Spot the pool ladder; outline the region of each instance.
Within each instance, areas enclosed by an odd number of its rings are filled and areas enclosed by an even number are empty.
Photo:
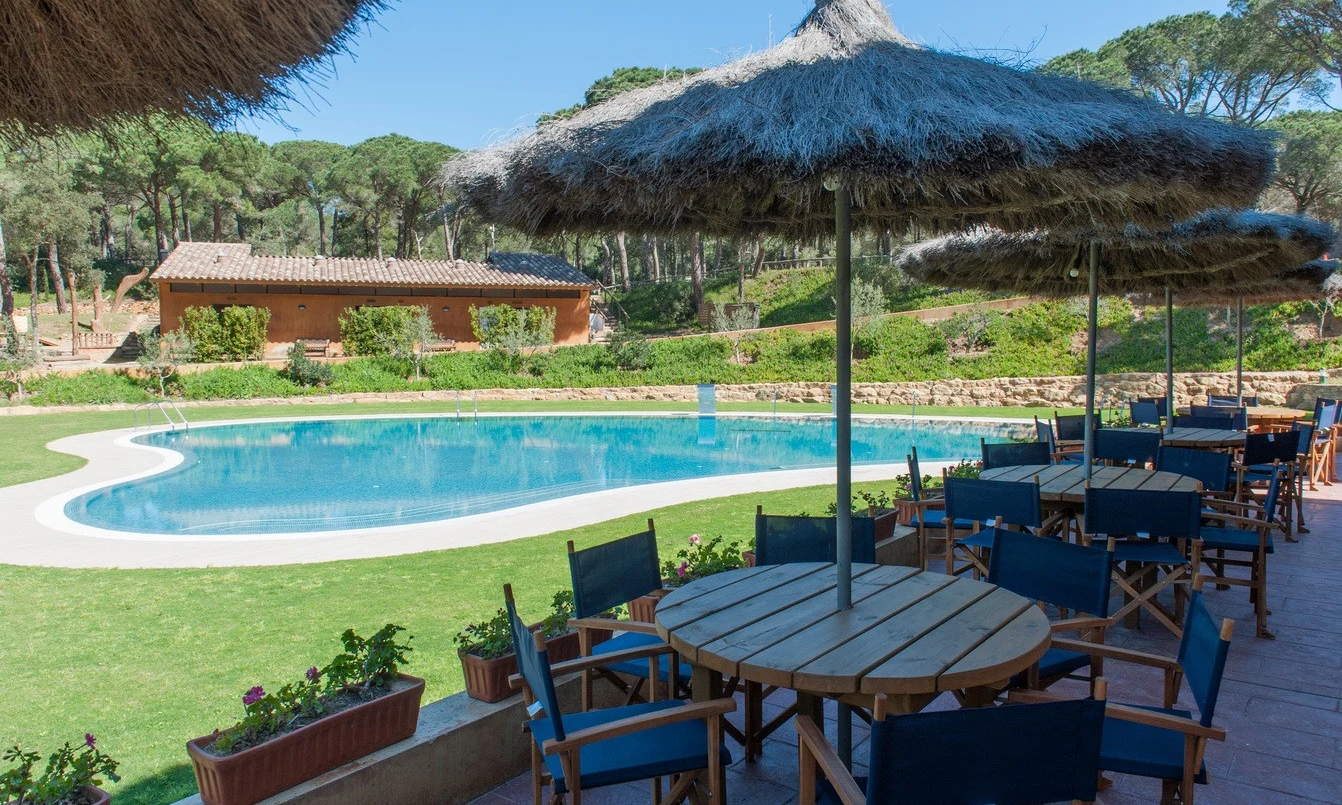
[[[141,411],[145,412],[144,427],[150,427],[154,418],[151,409],[158,409],[172,430],[176,431],[180,428],[184,431],[189,432],[189,423],[183,412],[170,399],[145,403],[136,407],[133,412],[133,429],[138,431],[141,427],[140,420]],[[174,413],[177,419],[172,418]]]

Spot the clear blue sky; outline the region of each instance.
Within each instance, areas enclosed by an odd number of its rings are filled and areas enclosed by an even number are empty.
[[[243,121],[238,127],[270,142],[296,138],[328,140],[348,144],[391,132],[466,148],[485,146],[534,121],[538,114],[575,104],[592,81],[620,66],[711,66],[768,45],[771,27],[775,39],[785,36],[812,6],[812,0],[681,0],[669,4],[638,0],[400,0],[354,43],[354,56],[335,59],[335,73],[310,90],[318,96],[280,114],[285,126],[267,121]],[[1032,57],[1041,60],[1082,47],[1092,49],[1125,30],[1170,15],[1201,10],[1225,12],[1219,0],[1121,0],[1105,3],[1071,0],[923,0],[919,2],[886,2],[896,23],[911,39],[944,49],[1034,49]]]

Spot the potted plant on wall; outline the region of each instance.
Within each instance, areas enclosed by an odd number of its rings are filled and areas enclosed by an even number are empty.
[[[34,752],[27,752],[16,746],[4,751],[3,758],[4,762],[18,764],[0,774],[0,802],[16,805],[107,805],[110,801],[110,795],[98,787],[102,785],[102,777],[114,783],[119,781],[116,771],[118,763],[97,748],[95,735],[85,734],[83,747],[75,748],[67,742],[49,757],[45,769],[40,775],[34,776],[34,769],[41,756]]]
[[[628,607],[631,621],[653,622],[656,605],[673,590],[697,579],[718,573],[747,566],[743,558],[739,541],[724,542],[725,538],[720,536],[705,541],[698,533],[689,537],[689,546],[678,551],[674,559],[667,560],[662,566],[663,588],[629,602]]]
[[[390,623],[366,640],[349,629],[340,638],[345,651],[324,668],[310,667],[301,680],[269,693],[261,686],[254,686],[242,696],[244,717],[237,725],[187,743],[202,800],[208,805],[251,805],[311,778],[408,737],[415,733],[425,681],[399,672],[412,648],[396,639],[403,628]]]
[[[506,611],[500,608],[490,620],[469,624],[455,637],[467,692],[471,698],[490,703],[501,701],[517,693],[508,683],[508,678],[518,670],[512,642],[512,634]],[[569,628],[568,623],[574,613],[572,591],[564,590],[554,594],[550,615],[531,627],[544,629],[549,660],[552,664],[575,659],[580,655],[579,633]],[[612,632],[590,631],[594,645],[610,638]]]

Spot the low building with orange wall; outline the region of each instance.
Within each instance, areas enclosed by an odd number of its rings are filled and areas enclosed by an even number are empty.
[[[502,304],[523,308],[548,307],[556,311],[555,341],[563,345],[587,343],[590,337],[590,292],[599,286],[562,258],[538,254],[494,253],[487,262],[305,257],[252,256],[249,244],[185,242],[178,245],[149,278],[158,286],[163,331],[174,330],[187,307],[247,306],[271,310],[267,341],[273,347],[303,339],[341,340],[339,318],[346,309],[368,306],[417,306],[427,308],[438,333],[467,349],[476,347],[470,316],[470,308]]]

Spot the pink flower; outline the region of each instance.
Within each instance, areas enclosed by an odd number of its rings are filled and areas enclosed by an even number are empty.
[[[688,562],[684,561],[677,569],[677,573],[679,577],[683,578],[686,576],[688,568]]]
[[[90,748],[96,748],[96,739],[94,735],[90,733],[85,733],[85,744]]]
[[[242,701],[245,706],[249,706],[261,700],[266,694],[262,686],[255,686],[248,691],[243,697]]]
[[[689,542],[694,545],[698,545],[701,543],[701,539],[698,534],[694,534],[689,537]]]
[[[306,677],[309,681],[316,682],[320,677],[320,670],[314,666],[310,668],[306,671]]]

